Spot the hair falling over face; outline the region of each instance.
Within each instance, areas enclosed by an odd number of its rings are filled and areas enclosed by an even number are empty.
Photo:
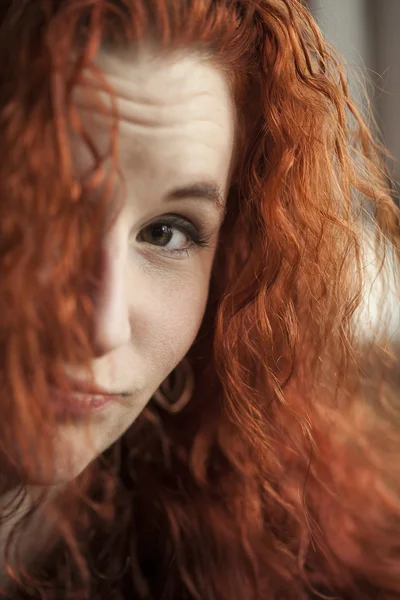
[[[164,411],[154,399],[118,442],[87,467],[53,509],[60,539],[41,569],[18,568],[5,552],[16,587],[12,597],[63,598],[133,598],[173,600],[304,600],[313,597],[400,599],[400,427],[398,351],[384,308],[390,285],[398,295],[400,240],[400,211],[391,197],[390,182],[383,165],[384,153],[351,100],[340,64],[300,0],[8,0],[1,3],[0,125],[3,155],[0,164],[0,225],[1,401],[0,452],[10,469],[1,472],[2,494],[12,487],[12,477],[22,482],[36,456],[51,457],[51,417],[46,410],[47,380],[61,381],[61,364],[91,365],[91,305],[88,301],[113,178],[119,173],[116,145],[117,111],[113,110],[108,156],[99,155],[75,108],[74,90],[88,72],[112,100],[113,90],[94,62],[99,48],[125,47],[134,49],[149,38],[162,53],[189,47],[206,56],[228,76],[237,113],[238,129],[235,161],[203,325],[187,357],[194,370],[195,387],[191,401],[179,414]],[[376,259],[381,312],[366,332],[359,324],[369,280],[364,261],[370,251]],[[94,157],[94,169],[77,179],[67,139],[72,130]],[[87,200],[102,185],[96,205]],[[41,462],[43,472],[52,468],[50,458]]]

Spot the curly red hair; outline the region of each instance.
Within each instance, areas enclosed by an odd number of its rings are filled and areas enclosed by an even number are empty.
[[[76,112],[73,91],[89,72],[112,97],[112,90],[94,63],[99,46],[135,45],[151,36],[163,51],[193,47],[228,75],[237,110],[238,140],[226,215],[214,268],[208,305],[201,331],[189,354],[197,382],[192,401],[182,413],[168,416],[152,403],[122,438],[85,470],[57,505],[57,523],[62,535],[46,570],[11,572],[22,594],[46,598],[119,598],[304,600],[314,593],[358,598],[400,599],[400,463],[398,456],[400,414],[396,396],[396,354],[382,300],[379,324],[364,332],[358,319],[369,280],[365,270],[366,242],[372,239],[384,299],[391,281],[397,283],[400,246],[400,211],[392,200],[381,147],[374,139],[349,96],[343,70],[300,0],[67,0],[7,1],[1,4],[0,122],[3,158],[0,165],[0,244],[3,417],[0,446],[10,472],[1,482],[3,492],[30,470],[32,455],[49,456],[51,419],[39,399],[45,397],[47,374],[57,377],[64,361],[90,365],[90,286],[108,198],[107,185],[118,170],[115,149],[118,116],[115,109],[109,156],[99,156]],[[95,158],[95,169],[77,181],[68,143],[70,129],[83,140]],[[105,191],[96,205],[84,201],[101,182]],[[115,172],[105,174],[104,163],[111,157]],[[43,265],[49,265],[48,278],[42,279]]]

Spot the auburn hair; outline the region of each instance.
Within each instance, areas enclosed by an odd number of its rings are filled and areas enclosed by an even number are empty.
[[[0,453],[4,464],[0,484],[3,495],[24,479],[38,455],[44,471],[51,468],[51,417],[46,408],[47,381],[61,380],[64,361],[90,367],[91,291],[96,275],[96,262],[113,178],[118,177],[118,113],[111,86],[96,64],[98,49],[131,48],[151,40],[156,52],[196,51],[227,75],[236,108],[238,133],[234,167],[203,326],[188,356],[196,377],[192,400],[180,414],[165,414],[153,400],[121,439],[90,465],[51,509],[60,535],[56,547],[40,568],[16,568],[7,553],[9,572],[19,588],[11,596],[50,598],[133,598],[175,600],[304,600],[313,594],[323,597],[400,599],[400,488],[398,375],[396,371],[396,345],[385,301],[390,293],[399,294],[400,212],[392,196],[382,148],[350,98],[339,59],[325,41],[307,8],[296,0],[5,0],[1,1],[0,61],[0,228],[1,398]],[[79,116],[73,91],[89,79],[110,97],[113,109],[108,155],[100,155]],[[77,178],[69,141],[71,132],[82,140],[94,157],[94,169]],[[379,314],[366,325],[365,306],[376,278]],[[86,201],[99,188],[98,203]]]

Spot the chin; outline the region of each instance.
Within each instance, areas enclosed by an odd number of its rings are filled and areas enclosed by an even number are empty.
[[[107,413],[97,418],[67,423],[60,423],[56,429],[51,448],[51,460],[43,461],[38,455],[36,464],[32,464],[23,479],[28,485],[55,486],[70,482],[79,476],[108,448],[121,437],[138,415],[131,411],[127,414],[123,412],[118,413],[107,411]]]
[[[28,485],[47,486],[55,486],[68,483],[72,481],[80,475],[89,467],[104,450],[109,444],[101,443],[102,439],[91,439],[82,433],[69,429],[66,431],[59,432],[53,444],[51,461],[43,461],[39,456],[36,464],[30,464],[28,469],[23,476],[24,482]]]
[[[69,457],[67,461],[63,456],[56,457],[51,468],[45,471],[39,465],[33,466],[24,474],[24,484],[45,487],[51,487],[69,483],[75,479],[96,459],[97,455],[89,456],[77,456]]]

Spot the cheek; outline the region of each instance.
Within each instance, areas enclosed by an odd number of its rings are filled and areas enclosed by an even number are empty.
[[[142,338],[137,340],[140,344],[143,352],[141,352],[152,372],[162,379],[178,364],[186,354],[194,341],[202,321],[207,301],[209,284],[210,268],[189,270],[175,274],[160,275],[155,282],[153,278],[146,283],[151,286],[152,292],[142,306],[141,316],[142,322]]]
[[[164,361],[170,363],[171,359],[177,364],[185,355],[194,341],[201,324],[208,296],[208,280],[200,281],[189,278],[184,282],[171,288],[158,298],[157,305],[154,306],[154,324],[157,323],[157,328],[152,330],[155,336],[159,332],[163,332],[163,343],[161,349]]]
[[[208,286],[201,289],[197,282],[190,287],[184,290],[179,293],[179,288],[171,294],[166,315],[161,309],[160,316],[168,337],[180,354],[185,354],[194,341],[200,327],[203,317],[207,299]]]

